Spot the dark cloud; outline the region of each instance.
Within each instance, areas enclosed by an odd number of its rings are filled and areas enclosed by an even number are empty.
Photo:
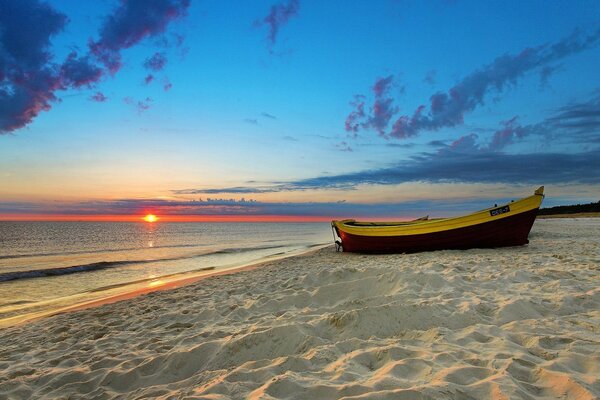
[[[90,56],[80,57],[79,58],[76,52],[71,52],[61,67],[61,75],[63,80],[63,84],[76,88],[83,86],[90,87],[98,81],[99,81],[103,74],[103,70],[91,61]]]
[[[94,87],[105,74],[105,67],[113,74],[119,69],[121,62],[120,51],[137,43],[142,39],[162,33],[169,22],[184,15],[189,5],[189,0],[137,0],[121,1],[113,14],[108,16],[100,32],[99,40],[90,42],[90,54],[80,56],[75,52],[71,52],[62,64],[56,63],[50,49],[51,39],[63,30],[68,21],[67,17],[47,4],[37,0],[19,1],[0,0],[0,134],[11,132],[27,125],[42,111],[49,111],[53,102],[58,100],[55,92],[62,90]],[[166,61],[160,52],[149,60],[149,69],[161,69]],[[138,110],[148,109],[149,100],[137,102]],[[171,84],[167,82],[164,86],[165,91],[171,88]],[[99,97],[92,96],[93,100],[98,101]]]
[[[464,154],[459,147],[456,151],[418,156],[409,161],[399,163],[392,167],[363,171],[355,173],[308,179],[292,183],[289,187],[292,191],[295,186],[303,188],[335,188],[365,184],[378,184],[385,185],[412,182],[429,182],[433,183],[446,182],[528,184],[575,183],[600,183],[600,150],[595,150],[590,152],[574,154],[556,153],[526,154],[509,154],[490,152],[484,152]]]
[[[439,148],[444,148],[448,146],[447,142],[442,140],[434,140],[429,142],[428,141],[427,145],[432,147]]]
[[[105,102],[108,98],[101,92],[96,92],[95,94],[90,97],[90,100],[97,102]]]
[[[327,189],[336,189],[349,190],[365,184],[389,185],[413,182],[444,183],[467,183],[544,184],[578,183],[585,184],[600,184],[600,149],[574,154],[558,153],[509,154],[483,150],[476,145],[476,135],[467,135],[435,153],[423,153],[389,167],[368,170],[345,174],[318,177],[289,182],[274,182],[271,186],[225,188],[217,189],[188,189],[173,192],[177,194],[246,193],[244,194]]]
[[[275,45],[280,28],[288,22],[291,17],[297,15],[300,5],[299,0],[288,0],[287,3],[279,3],[272,6],[268,15],[254,23],[258,26],[264,25],[268,25],[269,29],[268,37],[270,48],[271,48]]]
[[[557,114],[547,120],[554,125],[558,128],[561,128],[573,130],[577,132],[594,133],[600,136],[600,95],[588,101],[581,103],[573,103],[559,108]]]
[[[41,111],[50,109],[52,102],[56,100],[54,92],[63,86],[59,67],[51,63],[52,55],[49,50],[51,38],[62,31],[68,18],[47,4],[37,1],[0,1],[0,135],[23,127],[32,121]]]
[[[242,120],[246,123],[253,125],[258,125],[258,120],[253,118],[245,118],[247,119]]]
[[[191,0],[129,0],[121,2],[112,14],[108,16],[100,30],[99,40],[90,42],[90,50],[113,74],[121,68],[121,50],[129,48],[146,38],[163,33],[170,22],[185,15]]]

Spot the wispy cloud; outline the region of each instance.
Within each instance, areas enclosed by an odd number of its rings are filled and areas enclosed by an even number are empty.
[[[134,106],[138,113],[140,113],[140,114],[144,112],[150,108],[153,101],[153,99],[149,97],[144,98],[146,99],[140,100],[136,100],[131,97],[125,97],[123,100],[125,104],[131,105]]]
[[[263,18],[255,22],[255,26],[267,25],[269,29],[268,36],[269,48],[272,53],[273,46],[276,44],[279,32],[282,26],[288,23],[289,19],[298,13],[300,6],[299,0],[289,0],[285,2],[278,3],[272,6],[269,13]]]
[[[104,102],[109,99],[101,92],[97,92],[91,96],[90,99],[91,100],[97,102]]]
[[[161,71],[165,66],[167,62],[166,54],[157,52],[151,57],[147,59],[146,60],[143,65],[146,69],[157,72],[157,71]]]
[[[434,85],[436,82],[437,71],[435,70],[429,70],[426,74],[423,80],[426,83],[430,85]]]
[[[336,148],[340,150],[341,151],[348,152],[352,152],[353,150],[350,146],[346,141],[342,141],[336,144]]]
[[[386,130],[390,120],[398,111],[398,107],[394,106],[394,99],[390,96],[390,91],[394,84],[394,79],[393,75],[377,79],[374,84],[372,89],[374,100],[368,114],[365,111],[365,96],[359,95],[355,95],[355,100],[351,103],[355,108],[347,117],[345,123],[345,130],[355,136],[360,129],[372,129],[379,133],[380,136],[386,136]]]
[[[400,116],[395,122],[390,133],[391,137],[402,138],[416,136],[422,131],[436,130],[445,127],[452,127],[463,123],[465,114],[484,104],[486,95],[493,90],[500,94],[508,85],[513,84],[527,72],[545,66],[575,53],[580,52],[596,45],[600,38],[600,29],[590,35],[584,36],[577,32],[551,45],[542,45],[532,48],[527,48],[516,55],[503,55],[487,65],[465,77],[446,92],[437,92],[431,96],[429,107],[421,106],[416,109],[413,114]]]
[[[273,115],[266,112],[262,112],[261,115],[263,117],[270,119],[276,120],[277,118],[277,117]]]
[[[395,114],[397,109],[386,107],[391,101],[381,103],[385,118],[377,120],[375,111],[370,117],[364,113],[364,102],[362,98],[355,99],[355,108],[348,117],[345,124],[346,130],[355,133],[360,129],[372,129],[381,135],[383,130],[389,136],[399,139],[403,139],[416,136],[425,131],[433,131],[446,127],[454,127],[463,123],[465,115],[485,103],[486,96],[493,92],[500,94],[509,86],[514,84],[527,73],[533,70],[541,69],[542,78],[547,78],[552,72],[556,62],[566,57],[597,45],[600,40],[600,29],[588,35],[576,32],[553,44],[546,44],[525,49],[516,55],[506,54],[466,76],[445,92],[441,91],[431,95],[428,106],[422,105],[416,108],[412,114],[407,114],[396,117],[391,129],[387,132],[388,110]],[[356,123],[366,117],[368,122]]]

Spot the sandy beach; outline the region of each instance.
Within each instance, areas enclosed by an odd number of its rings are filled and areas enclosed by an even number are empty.
[[[516,248],[434,252],[404,255],[364,255],[337,253],[330,247],[301,256],[276,261],[233,274],[216,276],[171,290],[154,292],[119,302],[55,316],[0,330],[0,397],[11,399],[46,398],[193,398],[216,399],[242,398],[291,399],[595,399],[600,395],[600,219],[559,219],[536,221],[527,246]]]

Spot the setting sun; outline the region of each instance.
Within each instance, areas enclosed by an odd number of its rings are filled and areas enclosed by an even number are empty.
[[[142,219],[147,222],[156,222],[158,219],[157,215],[149,214]]]

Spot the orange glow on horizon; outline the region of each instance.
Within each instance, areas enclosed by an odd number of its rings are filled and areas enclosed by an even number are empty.
[[[160,222],[329,222],[333,219],[342,219],[342,218],[327,216],[306,216],[284,215],[178,215],[160,215]],[[139,215],[80,215],[58,214],[0,214],[0,221],[68,221],[101,222],[145,222],[145,218]],[[368,219],[373,220],[373,218]]]

